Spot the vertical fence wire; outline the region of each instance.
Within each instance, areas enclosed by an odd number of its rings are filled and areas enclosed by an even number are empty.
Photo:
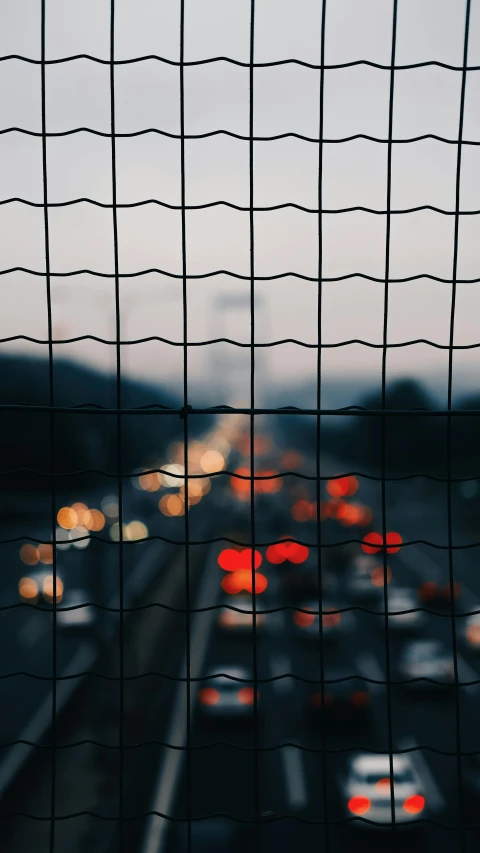
[[[447,399],[447,483],[447,512],[448,558],[452,648],[454,671],[455,721],[457,792],[458,803],[457,808],[460,825],[460,846],[462,853],[466,850],[466,842],[464,826],[462,756],[461,758],[461,731],[460,702],[455,604],[455,593],[453,555],[452,485],[452,420],[450,414],[452,407],[453,369],[453,351],[455,328],[455,318],[458,262],[460,207],[462,146],[466,87],[471,0],[466,0],[463,52],[463,63],[460,98],[455,188],[455,205],[451,300],[449,334]]]
[[[185,543],[184,547],[185,559],[185,611],[186,673],[186,803],[187,825],[187,851],[190,853],[192,846],[192,773],[191,740],[191,650],[190,646],[191,624],[189,522],[189,470],[188,447],[188,340],[187,285],[186,213],[185,141],[185,101],[184,68],[185,36],[185,0],[180,0],[180,56],[179,75],[180,93],[180,138],[181,226],[182,278],[183,370],[183,436],[184,458],[184,527]]]
[[[115,318],[116,390],[117,411],[116,420],[118,512],[119,535],[118,550],[119,614],[119,766],[118,811],[119,849],[121,853],[124,848],[124,557],[123,498],[122,421],[121,350],[121,317],[118,233],[117,198],[115,86],[115,0],[111,0],[110,11],[110,109],[111,157],[112,211],[114,278]]]
[[[254,422],[255,392],[255,239],[254,194],[254,59],[255,37],[255,0],[251,0],[250,7],[249,72],[249,241],[250,263],[250,403],[251,412],[249,422],[250,478],[250,520],[252,599],[252,630],[253,636],[252,663],[254,691],[253,703],[254,719],[254,770],[253,799],[255,826],[255,850],[260,851],[260,777],[259,744],[258,699],[257,617],[255,562],[255,542],[256,536],[255,513],[255,426]]]
[[[384,632],[387,720],[387,732],[390,774],[390,802],[393,831],[393,842],[395,846],[397,842],[396,831],[394,763],[393,750],[391,675],[391,663],[390,656],[388,598],[388,573],[386,539],[387,533],[386,500],[386,418],[382,413],[381,422],[381,506],[383,573]],[[398,0],[393,0],[392,29],[388,119],[387,169],[386,196],[385,268],[385,270],[381,376],[382,412],[386,411],[386,391],[387,369],[389,293],[390,268],[391,228],[392,152],[394,101],[395,64],[397,29],[397,10]]]
[[[326,12],[327,0],[322,0],[321,13],[319,100],[319,135],[318,158],[318,185],[317,189],[318,211],[318,260],[317,315],[316,405],[317,409],[316,424],[315,466],[316,476],[316,524],[317,570],[319,623],[319,645],[320,691],[321,708],[325,709],[325,670],[323,632],[323,539],[321,525],[321,422],[322,383],[323,304],[322,302],[323,292],[323,153],[324,113],[325,53]],[[322,800],[324,816],[323,831],[323,846],[325,853],[329,852],[328,799],[327,783],[328,779],[325,729],[322,725],[320,734],[321,752],[321,772]]]
[[[55,846],[56,808],[56,772],[57,720],[57,563],[56,540],[56,490],[55,467],[55,431],[54,408],[55,404],[53,350],[53,335],[51,283],[50,248],[48,196],[47,152],[46,106],[46,0],[41,0],[41,117],[42,141],[43,212],[46,291],[48,343],[49,411],[49,444],[51,493],[50,498],[52,558],[52,677],[51,722],[51,774],[49,852],[54,853]]]

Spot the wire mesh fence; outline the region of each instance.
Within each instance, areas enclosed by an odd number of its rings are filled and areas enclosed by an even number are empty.
[[[477,482],[477,474],[471,467],[471,455],[464,464],[458,460],[458,446],[474,439],[480,404],[458,409],[454,396],[454,353],[475,350],[480,343],[460,343],[456,325],[458,285],[476,286],[480,280],[470,264],[468,276],[459,265],[462,221],[476,219],[478,208],[462,209],[462,157],[479,146],[471,120],[465,135],[467,78],[479,72],[480,65],[469,64],[470,20],[477,8],[471,1],[442,8],[438,17],[451,15],[461,39],[461,61],[454,63],[431,58],[399,64],[397,44],[398,22],[406,8],[406,0],[395,0],[388,4],[388,46],[382,45],[389,60],[380,62],[365,58],[328,62],[328,39],[335,40],[337,0],[319,0],[314,5],[318,26],[314,40],[319,52],[316,63],[299,57],[257,60],[257,15],[262,21],[262,3],[238,3],[234,11],[242,9],[248,56],[242,60],[221,54],[198,59],[185,58],[190,14],[195,27],[194,11],[182,0],[175,4],[174,39],[179,54],[174,58],[154,53],[117,58],[118,18],[125,24],[125,5],[114,0],[102,6],[103,28],[108,35],[108,55],[102,56],[82,52],[50,58],[47,49],[48,19],[60,13],[55,4],[42,0],[34,6],[39,23],[34,35],[38,50],[32,55],[6,50],[0,58],[2,67],[31,65],[40,71],[40,129],[18,125],[1,127],[1,135],[22,139],[25,135],[41,141],[41,199],[13,195],[1,199],[1,205],[9,209],[16,206],[36,208],[42,213],[44,265],[32,266],[16,262],[0,270],[3,281],[14,274],[45,283],[46,336],[20,333],[2,336],[1,345],[42,347],[49,354],[45,398],[9,394],[0,405],[6,429],[16,430],[24,423],[31,432],[41,428],[44,441],[40,465],[19,466],[13,456],[1,475],[8,484],[24,477],[24,491],[41,480],[43,493],[48,495],[49,530],[43,534],[9,528],[2,540],[2,548],[28,548],[19,554],[26,566],[49,565],[47,578],[23,577],[13,599],[3,597],[1,610],[4,620],[12,610],[22,615],[37,612],[42,594],[51,620],[47,670],[41,663],[36,671],[26,664],[2,673],[7,703],[9,686],[20,678],[48,684],[48,718],[43,727],[51,732],[46,740],[28,736],[28,720],[19,737],[2,738],[6,790],[30,753],[24,750],[19,758],[8,758],[20,747],[48,753],[48,805],[41,814],[22,807],[3,811],[2,820],[47,823],[46,850],[62,849],[69,832],[62,827],[86,817],[115,826],[104,849],[126,849],[134,840],[150,853],[166,849],[234,849],[233,829],[225,829],[222,820],[252,830],[248,838],[256,849],[294,849],[300,838],[319,844],[322,850],[344,850],[352,838],[337,831],[364,826],[391,830],[387,844],[403,845],[405,825],[421,826],[429,836],[418,843],[455,845],[458,850],[472,849],[479,826],[469,805],[472,771],[467,763],[480,753],[464,720],[478,709],[476,666],[463,665],[464,624],[472,648],[478,640],[478,608],[473,594],[461,599],[455,559],[480,545],[476,538],[457,538],[458,487]],[[111,811],[75,808],[65,813],[57,808],[64,776],[57,771],[65,750],[75,750],[92,739],[66,742],[58,732],[60,712],[64,703],[64,685],[94,673],[93,678],[113,685],[116,692],[109,704],[114,738],[96,745],[119,756],[114,770],[115,794]],[[450,136],[432,132],[405,135],[396,120],[396,87],[403,74],[420,69],[439,69],[454,76],[459,85],[455,103],[455,129]],[[159,196],[119,202],[119,140],[137,140],[147,135],[176,142],[180,201],[167,201]],[[162,125],[118,130],[118,105],[119,75],[145,62],[168,69],[178,82],[178,131],[166,130]],[[188,133],[187,112],[189,93],[186,72],[211,66],[222,76],[229,67],[245,72],[248,92],[247,133],[223,126]],[[49,122],[49,70],[82,63],[103,67],[108,75],[108,127],[71,125],[53,130]],[[395,151],[431,140],[454,151],[454,204],[429,203],[394,206],[392,189]],[[317,126],[313,136],[293,128],[281,132],[258,134],[257,128],[264,102],[257,106],[257,75],[264,70],[293,68],[314,76]],[[327,135],[326,115],[332,103],[326,99],[327,82],[346,70],[354,75],[369,68],[381,73],[389,85],[386,89],[384,133],[361,132]],[[75,136],[103,138],[108,145],[108,159],[109,199],[81,196],[53,202],[50,191],[50,172],[55,170],[54,140]],[[189,157],[195,144],[219,137],[240,141],[248,152],[242,204],[227,198],[189,203]],[[332,207],[324,204],[332,150],[360,140],[379,147],[385,176],[384,197],[379,205],[357,203]],[[64,216],[67,208],[81,205],[107,211],[112,249],[111,267],[79,266],[67,269],[58,268],[51,258],[58,257],[58,242],[52,253],[52,216]],[[305,142],[314,152],[315,182],[307,203],[287,200],[262,205],[257,201],[256,158],[273,143],[291,140]],[[448,253],[450,273],[418,271],[392,275],[392,222],[429,212],[453,222]],[[393,286],[427,281],[446,286],[448,293],[448,333],[446,343],[425,336],[392,342],[390,305]],[[55,330],[54,301],[55,278],[63,283],[70,278],[83,282],[106,279],[113,299],[112,336],[98,334],[58,335]],[[390,396],[388,376],[389,360],[395,351],[421,346],[446,354],[446,394],[443,406],[410,405],[402,399],[398,405]],[[375,341],[356,336],[346,340],[331,340],[325,322],[325,286],[345,282],[379,284],[381,291],[381,334]],[[132,266],[131,258],[122,264],[123,211],[141,208],[168,210],[178,215],[177,266]],[[310,282],[315,290],[310,312],[317,338],[311,342],[295,336],[262,340],[258,333],[259,290],[264,282],[280,282],[285,279],[299,291]],[[355,347],[379,352],[380,381],[375,401],[338,406],[326,404],[323,379],[326,354]],[[126,335],[124,317],[125,282],[133,280],[135,288],[154,275],[175,282],[175,297],[180,307],[177,338],[163,332],[134,338]],[[307,405],[277,405],[259,390],[258,366],[260,353],[287,346],[313,352],[314,391]],[[307,272],[302,265],[303,243],[296,247],[299,268],[266,270],[263,251],[260,266],[257,260],[258,232],[264,234],[264,219],[280,211],[298,211],[314,221],[315,268]],[[56,377],[55,363],[62,348],[89,343],[104,347],[114,354],[115,380],[106,394],[79,397],[81,403],[65,396]],[[233,219],[219,237],[213,230],[213,244],[225,240],[232,266],[212,268],[206,227],[206,268],[190,267],[189,230],[191,213],[216,210],[238,212],[249,220],[245,234],[248,262],[243,272],[235,268],[235,247],[225,235],[235,227]],[[175,376],[175,400],[139,402],[124,380],[125,352],[147,344],[164,345],[168,353],[180,351],[181,365]],[[193,338],[191,330],[207,279],[221,279],[228,294],[231,283],[243,282],[243,292],[233,312],[246,308],[248,328],[247,336]],[[360,268],[332,274],[329,252],[354,256],[348,239],[340,244],[325,225],[328,219],[359,213],[380,220],[381,267],[375,275]],[[172,624],[173,667],[163,660],[163,669],[149,659],[150,668],[137,670],[131,664],[130,616],[148,620],[153,612],[161,620],[169,614],[177,620]],[[221,345],[234,348],[233,363],[244,349],[248,390],[244,397],[237,390],[233,369],[217,360],[212,383],[224,381],[228,398],[213,404],[191,389],[191,378],[198,352]],[[91,654],[83,668],[66,666],[63,627],[66,616],[89,611],[98,621],[105,616],[114,620]],[[232,751],[225,765],[238,779],[224,778],[224,784],[248,789],[249,811],[235,814],[235,796],[227,813],[213,798],[210,810],[200,812],[202,777],[210,759],[214,767],[219,747]],[[382,740],[331,736],[327,715],[330,702],[337,708],[337,691],[351,690],[346,700],[356,712],[372,701],[376,728],[382,730]],[[166,694],[165,707],[173,713],[151,737],[142,736],[142,723],[132,739],[129,713],[143,715],[130,694],[130,685],[156,676],[163,686],[151,688]],[[248,665],[236,669],[223,660],[210,674],[205,662],[211,632],[234,623],[236,618],[247,618],[249,646],[240,656]],[[363,640],[382,625],[374,644],[383,665],[371,668],[371,652],[361,658],[368,663],[356,673],[338,674],[340,655],[331,653],[330,636],[340,626],[348,625],[348,619],[362,619],[353,632],[356,651],[361,652]],[[442,623],[442,637],[451,648],[451,661],[445,664],[438,649],[438,639],[424,627],[420,635],[430,647],[416,650],[399,671],[400,651],[392,631],[400,617]],[[72,544],[83,554],[82,544],[98,546],[98,559],[86,551],[95,583],[103,584],[101,592],[85,580],[85,601],[63,601],[63,589],[67,587],[61,552]],[[250,714],[249,738],[232,743],[228,727],[224,732],[220,715],[205,742],[198,738],[198,715],[221,705],[228,690],[235,694],[233,702]],[[291,684],[296,698],[302,688],[315,690],[309,704],[320,709],[315,738],[303,737],[304,723],[299,721],[285,732],[274,721],[281,716],[282,686]],[[176,455],[164,464],[132,464],[129,448],[147,441],[147,430],[162,432],[162,422],[168,424],[169,438],[176,437]],[[332,564],[338,557],[353,567],[360,556],[371,560],[367,581],[369,593],[380,593],[372,606],[370,598],[350,602],[354,595],[345,577],[334,570],[337,602],[332,602],[331,584]],[[270,568],[296,566],[295,584],[302,578],[302,553],[310,558],[311,573],[309,590],[296,598],[290,591],[282,600],[277,581],[257,571],[262,561]],[[69,457],[60,450],[66,428],[95,436],[106,429],[103,448],[108,447],[108,467],[101,464],[102,452],[86,457],[95,463],[83,465],[84,455],[74,447]],[[142,494],[164,489],[176,490],[160,499],[159,507],[171,527],[146,525],[147,510],[138,504],[140,520],[132,521],[132,485],[138,483]],[[408,684],[437,685],[449,692],[448,714],[424,702],[421,712],[414,709],[415,700],[400,698],[399,689]],[[392,491],[413,484],[413,493],[406,493],[405,501],[417,501],[418,526],[410,525],[412,536],[403,536],[392,530],[393,518],[403,516],[388,501]],[[401,579],[420,576],[419,602],[398,594],[392,610],[391,555],[397,553],[400,566],[410,551],[419,569],[395,570]],[[98,511],[79,503],[60,508],[67,494],[81,491],[82,477],[94,478],[115,492]],[[145,591],[155,575],[155,561],[174,564],[180,598],[145,598]],[[143,770],[132,770],[130,754],[150,747],[156,771],[148,774],[148,790],[140,805],[132,793],[132,777]],[[269,623],[274,636],[277,618],[281,634],[293,618],[294,630],[311,630],[315,641],[308,651],[293,652],[296,640],[285,633],[285,653],[281,661],[276,651],[277,639],[268,647]],[[353,445],[363,429],[366,449],[375,451],[376,457],[350,469],[348,454],[332,438],[336,430],[347,430]],[[429,471],[422,464],[406,473],[407,459],[400,459],[402,442],[407,436],[421,451],[435,444],[437,455]],[[361,482],[374,507],[365,523],[360,521],[361,507],[347,502]],[[433,774],[424,763],[430,754],[449,760],[448,808],[444,786],[437,777],[447,765],[436,764]],[[275,470],[258,468],[259,446],[267,433],[272,436],[268,459],[275,457]],[[438,738],[424,741],[405,737],[416,726],[408,720],[409,714],[424,721],[417,726],[419,733],[437,730]],[[211,510],[195,517],[195,505],[206,495],[205,481],[212,490]],[[210,431],[201,452],[211,454],[210,461],[198,462],[198,443],[206,422]],[[304,468],[286,450],[289,442],[306,455]],[[433,530],[442,535],[431,538],[427,521],[429,502],[434,506]],[[328,525],[334,519],[353,533],[333,534]],[[219,600],[218,566],[226,572],[221,587],[228,597]],[[145,548],[160,546],[167,549],[151,561]],[[106,658],[116,656],[111,668],[97,670],[98,661]],[[232,754],[241,754],[249,760],[239,771]],[[296,522],[308,522],[309,536],[293,525],[290,514]],[[461,565],[461,577],[469,582],[471,565]],[[430,483],[444,490],[431,495],[423,490]],[[215,635],[215,642],[235,655],[228,643]],[[265,692],[270,723],[266,724],[262,705]],[[204,784],[215,793],[218,783],[209,778]],[[141,649],[150,643],[147,635],[136,641]],[[276,779],[283,773],[284,780],[277,798]],[[108,236],[99,227],[97,239],[101,244]],[[280,732],[278,740],[269,740],[269,731]],[[437,232],[433,240],[434,251],[442,239]],[[167,99],[160,87],[157,97],[167,105]],[[95,102],[96,92],[92,85],[88,99]],[[75,102],[76,92],[69,88],[68,99]],[[365,15],[372,14],[373,6],[365,3]],[[269,583],[270,598],[260,598]],[[201,824],[206,825],[206,840],[201,838]],[[111,516],[105,507],[115,504],[116,509]],[[133,83],[134,96],[140,98],[140,89]],[[268,257],[274,257],[276,234]],[[462,431],[466,422],[474,437]],[[285,498],[273,498],[283,487]],[[437,560],[442,569],[427,568]],[[448,842],[438,834],[448,829]],[[152,176],[146,163],[147,186]],[[443,596],[443,610],[435,604]],[[346,757],[350,764],[334,764]],[[362,241],[362,232],[350,242]],[[289,497],[296,501],[290,513]],[[200,113],[203,99],[197,92]],[[277,799],[283,806],[269,807]],[[12,84],[13,98],[20,97]],[[248,609],[242,600],[248,594]],[[375,89],[371,101],[378,101]],[[189,309],[194,298],[197,308]],[[22,238],[28,244],[28,232]]]

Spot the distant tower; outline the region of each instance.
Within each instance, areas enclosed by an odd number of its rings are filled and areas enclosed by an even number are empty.
[[[215,395],[217,400],[228,405],[249,405],[249,390],[250,352],[249,347],[239,347],[227,344],[218,344],[210,346],[210,369],[215,388]],[[250,342],[251,317],[250,294],[228,293],[217,296],[214,302],[214,309],[210,317],[208,338],[212,340],[218,338],[228,338],[246,343]],[[263,349],[255,348],[255,394],[260,393],[264,378],[264,366],[265,362]],[[255,294],[254,300],[255,320],[263,313],[264,301],[260,295]],[[235,392],[236,387],[240,389],[241,400]],[[256,332],[255,342],[261,341]],[[240,337],[238,329],[243,330]],[[244,399],[247,392],[248,399]]]

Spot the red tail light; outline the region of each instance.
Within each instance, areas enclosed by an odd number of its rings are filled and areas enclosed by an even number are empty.
[[[220,692],[214,688],[206,687],[199,690],[198,694],[198,698],[202,705],[203,704],[209,706],[217,704],[220,698]]]
[[[316,617],[316,613],[308,613],[300,611],[295,611],[293,617],[294,622],[298,627],[305,628],[311,626],[315,621]]]
[[[245,705],[254,705],[254,688],[250,687],[242,687],[238,692],[238,698],[241,703]]]
[[[348,805],[349,810],[353,813],[357,815],[361,815],[366,813],[370,808],[371,803],[369,798],[362,796],[354,796],[349,800]]]
[[[322,620],[323,626],[328,628],[337,626],[341,620],[341,614],[337,612],[324,612],[322,616]]]
[[[403,805],[405,811],[411,814],[417,814],[423,810],[425,805],[425,799],[422,795],[416,794],[418,795],[413,795],[406,799]]]
[[[311,704],[315,707],[322,707],[322,696],[321,692],[317,692],[313,694],[311,700]],[[323,703],[325,707],[333,705],[334,701],[334,696],[330,693],[324,691],[323,699]]]
[[[349,701],[352,706],[356,708],[364,708],[369,704],[370,698],[368,693],[364,691],[354,691],[350,696]]]
[[[419,587],[418,594],[419,598],[423,601],[427,601],[432,600],[435,596],[437,592],[437,584],[431,580],[430,582],[426,582]]]

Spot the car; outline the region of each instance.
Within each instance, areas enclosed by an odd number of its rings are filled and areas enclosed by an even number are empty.
[[[423,679],[410,682],[408,686],[420,689],[429,689],[444,685],[454,684],[454,666],[452,653],[442,641],[423,639],[410,642],[404,648],[400,657],[398,667],[400,680]]]
[[[476,652],[480,652],[480,613],[475,613],[465,618],[464,632],[463,634],[465,642],[470,650]]]
[[[372,713],[372,701],[370,684],[359,685],[357,679],[347,678],[348,674],[342,670],[333,670],[325,673],[325,681],[323,694],[318,684],[310,691],[307,702],[308,711],[313,719],[329,725],[344,727],[367,724],[371,721]]]
[[[252,673],[247,667],[217,667],[218,676],[207,678],[197,691],[197,706],[203,717],[216,721],[221,720],[227,721],[253,718],[254,700],[255,698]]]
[[[82,629],[92,626],[95,620],[95,612],[93,607],[87,604],[89,597],[87,591],[82,588],[65,588],[62,578],[57,572],[56,581],[56,588],[57,592],[56,601],[57,606],[56,615],[56,623],[58,628],[67,631],[74,629]],[[33,572],[27,577],[21,577],[18,586],[18,590],[21,600],[27,603],[34,604],[41,610],[51,610],[53,603],[53,573],[49,570]]]
[[[349,818],[357,818],[351,822],[356,827],[370,827],[371,823],[384,828],[392,826],[391,775],[390,758],[388,754],[375,754],[361,752],[352,756],[348,761],[346,773],[341,784],[341,794],[345,812]],[[409,756],[405,755],[393,755],[393,777],[394,815],[396,824],[414,823],[425,816],[427,804],[423,784]]]
[[[320,635],[319,626],[319,599],[313,601],[311,600],[299,606],[303,609],[293,610],[292,619],[298,636],[310,640],[318,640]],[[344,629],[345,617],[344,613],[338,612],[339,606],[332,601],[322,601],[322,632],[324,640],[336,638],[342,634]]]
[[[221,630],[236,636],[253,636],[253,605],[251,596],[238,594],[234,596],[229,595],[228,598],[223,601],[222,606],[218,613],[218,625]],[[256,624],[257,631],[262,629],[265,626],[266,616],[263,612],[258,612],[258,605],[257,603]],[[238,608],[238,610],[231,609],[231,607]]]
[[[18,591],[20,599],[24,602],[46,608],[50,608],[53,603],[54,579],[52,569],[48,570],[32,572],[27,576],[21,577],[18,583]],[[58,571],[56,574],[56,604],[60,605],[64,597],[64,583]]]
[[[425,581],[417,589],[418,600],[424,605],[431,605],[443,607],[450,606],[451,598],[451,586],[449,582],[440,585],[437,581]],[[454,581],[453,588],[453,593],[454,603],[457,603],[461,597],[462,591],[460,583]]]
[[[388,592],[388,625],[389,631],[396,632],[408,632],[418,630],[423,624],[425,620],[425,615],[422,611],[418,609],[418,601],[414,591],[410,588],[392,587]],[[377,620],[377,624],[384,628],[384,620]]]

